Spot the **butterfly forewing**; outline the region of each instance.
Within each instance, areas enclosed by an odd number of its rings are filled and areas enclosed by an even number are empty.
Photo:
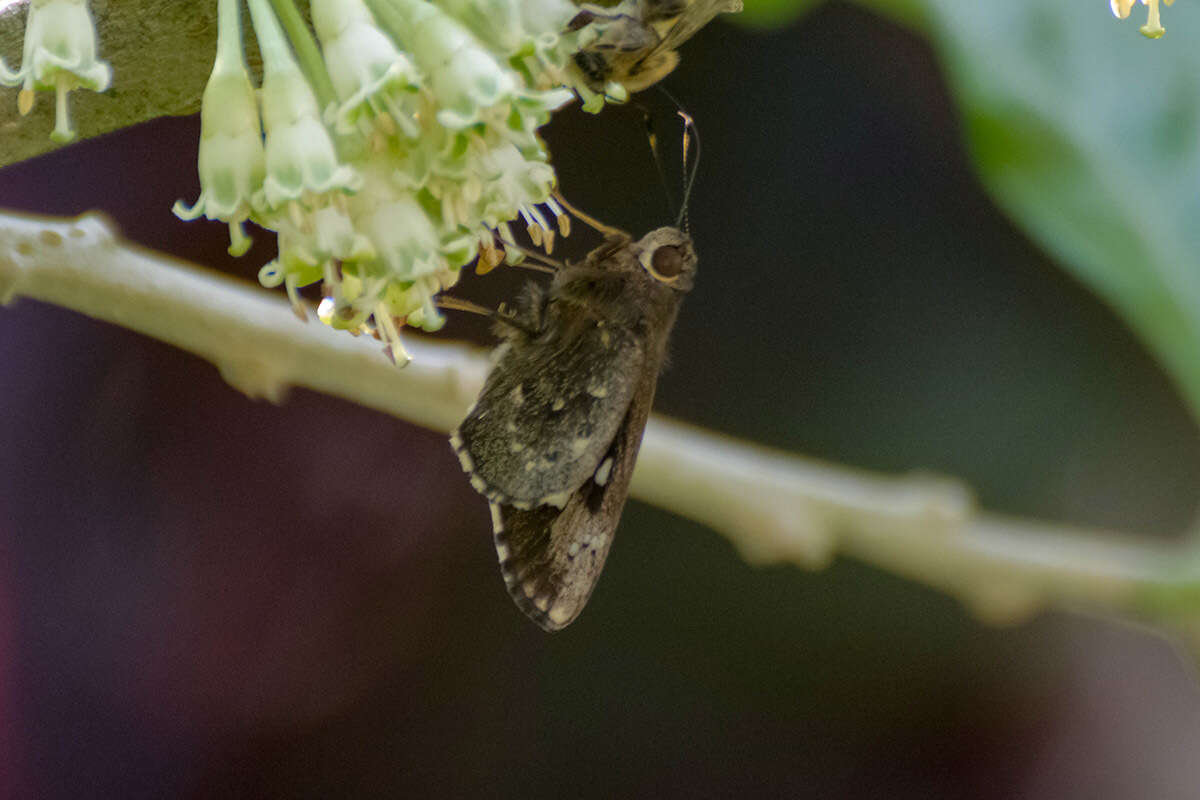
[[[461,457],[468,458],[475,488],[494,502],[523,506],[549,504],[562,507],[570,493],[579,488],[594,472],[613,441],[632,396],[636,377],[641,373],[646,355],[642,341],[629,331],[606,324],[604,320],[589,318],[569,324],[550,324],[535,342],[512,342],[495,366],[475,406],[457,429],[455,443]],[[552,306],[548,311],[552,318],[565,310]]]

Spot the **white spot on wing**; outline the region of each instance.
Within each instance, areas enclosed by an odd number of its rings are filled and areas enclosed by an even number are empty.
[[[562,410],[565,406],[565,401],[561,398],[556,398],[551,405],[551,411],[558,411]]]
[[[471,475],[470,482],[473,488],[478,492],[482,494],[486,494],[488,489],[487,485],[483,479],[477,475]]]
[[[456,437],[452,437],[452,442],[461,465],[464,471],[470,474],[475,472],[475,466],[472,457],[462,445],[461,439],[455,442]]]
[[[613,465],[613,458],[610,456],[603,461],[598,468],[594,476],[594,482],[600,486],[605,486],[610,477]]]
[[[507,545],[502,543],[496,542],[496,548],[498,559],[502,562],[508,560],[510,555],[510,551]]]
[[[554,506],[560,509],[564,508],[571,495],[570,491],[565,490],[560,492],[549,495],[543,498],[540,504]]]
[[[608,390],[606,386],[601,385],[599,386],[589,386],[587,390],[590,395],[596,398],[601,399],[608,396]]]
[[[548,613],[550,620],[556,624],[561,625],[565,624],[571,619],[572,613],[572,608],[563,602],[555,604]]]
[[[574,558],[578,553],[580,549],[580,543],[577,541],[573,541],[568,548],[568,556]]]
[[[577,437],[572,441],[571,448],[572,455],[577,458],[585,452],[590,442],[590,438],[586,437]]]
[[[500,505],[494,503],[489,503],[494,533],[499,533],[504,531]]]
[[[516,385],[510,392],[510,399],[514,405],[521,406],[524,401],[524,394],[520,385]]]

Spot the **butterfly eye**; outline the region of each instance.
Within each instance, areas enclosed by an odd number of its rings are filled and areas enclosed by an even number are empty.
[[[679,247],[665,245],[656,249],[651,258],[651,266],[654,273],[658,276],[665,279],[675,278],[682,272],[684,264],[684,257]]]

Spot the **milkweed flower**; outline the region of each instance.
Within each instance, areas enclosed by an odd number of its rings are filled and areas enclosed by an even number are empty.
[[[1148,16],[1147,23],[1138,30],[1148,38],[1159,38],[1164,35],[1165,31],[1160,19],[1159,0],[1140,0],[1142,4],[1148,6]],[[1137,0],[1110,0],[1110,6],[1114,15],[1121,19],[1127,18],[1130,14],[1133,6]],[[1161,0],[1168,6],[1172,5],[1175,0]]]
[[[314,0],[311,6],[314,27],[322,46],[322,54],[340,104],[332,111],[338,132],[347,133],[357,128],[369,136],[377,125],[386,136],[395,126],[409,139],[420,135],[416,117],[421,79],[415,66],[377,26],[373,16],[362,0]]]
[[[333,195],[354,192],[361,184],[361,178],[354,168],[340,162],[331,136],[323,124],[316,96],[292,54],[287,41],[267,0],[248,0],[264,63],[261,96],[265,138],[266,174],[257,205],[264,216],[276,213],[291,203],[308,209],[325,205]]]
[[[82,87],[101,93],[110,85],[112,72],[109,64],[97,58],[97,43],[94,22],[85,0],[32,0],[27,16],[21,69],[11,73],[0,60],[0,83],[11,86],[22,85],[18,98],[18,110],[23,115],[28,114],[34,105],[35,89],[54,90],[56,94],[56,123],[51,138],[60,143],[72,141],[77,135],[70,121],[67,97],[70,90]]]
[[[202,97],[201,124],[198,163],[201,191],[196,203],[189,208],[177,200],[173,210],[180,219],[191,220],[202,215],[209,219],[227,222],[230,232],[230,255],[241,255],[250,247],[251,240],[244,232],[243,225],[252,212],[255,198],[261,193],[265,174],[265,157],[257,99],[243,60],[240,15],[237,0],[219,0],[217,53],[212,71]]]
[[[313,36],[287,3],[248,0],[264,63],[261,131],[245,71],[235,0],[220,0],[222,36],[211,83],[236,72],[239,147],[260,149],[255,166],[240,173],[225,164],[224,183],[238,186],[234,199],[218,204],[206,180],[205,140],[210,127],[233,139],[236,127],[215,112],[212,126],[206,97],[201,153],[202,197],[188,214],[208,213],[231,223],[248,219],[277,233],[279,255],[259,271],[260,283],[285,288],[296,310],[303,312],[306,287],[321,284],[317,318],[331,327],[377,336],[398,365],[408,361],[399,332],[405,325],[433,332],[445,324],[435,296],[456,283],[464,267],[475,261],[479,272],[520,259],[520,248],[504,248],[500,242],[516,243],[510,223],[520,220],[532,243],[548,250],[570,227],[553,194],[557,180],[539,130],[556,110],[580,95],[594,111],[607,99],[587,89],[572,59],[587,31],[567,30],[578,9],[568,0],[311,0]]]

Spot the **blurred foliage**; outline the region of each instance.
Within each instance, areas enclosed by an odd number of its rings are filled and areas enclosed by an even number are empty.
[[[783,26],[795,20],[811,9],[821,4],[819,0],[745,0],[742,13],[727,18],[745,25],[766,28]]]
[[[771,28],[784,26],[796,20],[809,11],[824,4],[825,0],[744,0],[744,10],[739,14],[728,18],[746,26],[762,28]],[[927,4],[925,0],[859,0],[858,4],[866,7],[873,8],[895,20],[919,27],[925,15]]]
[[[937,53],[960,108],[968,144],[981,179],[1001,207],[1068,270],[1113,306],[1162,363],[1185,396],[1195,417],[1200,418],[1200,123],[1200,14],[1185,5],[1163,15],[1168,34],[1156,42],[1139,35],[1141,7],[1129,21],[1117,21],[1103,3],[1054,3],[1035,0],[977,3],[958,0],[863,0],[863,4],[924,32]],[[749,0],[744,16],[751,25],[782,25],[814,5],[810,0]]]

